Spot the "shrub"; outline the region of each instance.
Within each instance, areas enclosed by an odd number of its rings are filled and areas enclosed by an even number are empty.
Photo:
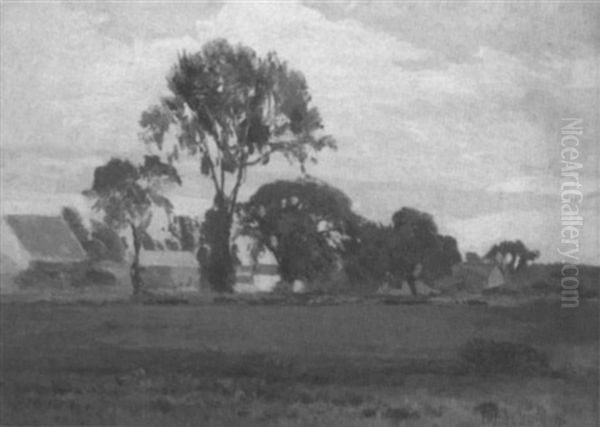
[[[558,291],[557,290],[557,289],[545,281],[543,280],[538,280],[531,285],[531,288],[536,292],[546,294],[550,293]]]
[[[95,260],[103,260],[109,258],[109,252],[104,243],[96,238],[86,241],[83,246],[90,259]]]
[[[459,355],[461,363],[467,371],[482,374],[491,374],[495,373],[508,374],[543,374],[548,372],[549,368],[548,358],[544,353],[527,344],[508,342],[498,342],[491,340],[476,338],[467,342],[462,348]]]
[[[117,278],[111,272],[95,268],[91,268],[85,272],[85,280],[84,278],[86,284],[96,285],[113,286],[117,284]]]
[[[68,225],[71,230],[78,240],[82,245],[89,240],[89,232],[84,225],[82,218],[80,214],[75,208],[69,207],[63,207],[61,214],[64,220]]]
[[[101,242],[107,250],[107,259],[117,262],[123,262],[125,259],[125,248],[123,247],[121,239],[118,233],[103,223],[97,221],[93,221],[92,226],[93,226],[92,239],[95,239]]]

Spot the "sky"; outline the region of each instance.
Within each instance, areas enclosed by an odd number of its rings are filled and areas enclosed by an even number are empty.
[[[86,209],[79,193],[90,186],[94,169],[113,156],[140,158],[146,149],[137,138],[139,113],[167,93],[165,77],[180,52],[197,50],[207,41],[220,36],[252,47],[261,55],[273,50],[306,76],[315,104],[322,113],[326,132],[337,138],[338,151],[321,153],[318,165],[309,168],[309,173],[339,187],[353,199],[356,210],[374,221],[389,222],[392,213],[405,205],[432,213],[442,232],[457,237],[460,250],[483,252],[499,240],[519,238],[542,253],[541,261],[560,261],[560,130],[563,118],[582,118],[584,131],[580,142],[584,225],[580,238],[582,262],[600,263],[600,185],[598,136],[600,105],[600,4],[579,2],[387,2],[381,1],[291,2],[15,2],[3,1],[1,19],[1,116],[0,139],[2,212],[54,210],[63,203]],[[180,164],[185,184],[172,194],[178,209],[192,213],[205,208],[211,199],[211,183],[202,179],[191,159]],[[281,161],[250,171],[242,196],[247,198],[260,184],[274,179],[298,177],[299,169]]]

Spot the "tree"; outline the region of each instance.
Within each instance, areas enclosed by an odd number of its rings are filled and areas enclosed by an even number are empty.
[[[356,237],[350,241],[348,245],[348,250],[345,255],[345,268],[348,279],[354,287],[368,288],[370,291],[372,287],[378,287],[388,279],[391,265],[391,255],[392,241],[395,236],[393,228],[388,225],[384,225],[363,219],[358,221]]]
[[[432,279],[451,274],[451,267],[462,260],[454,237],[440,235],[437,227],[431,215],[412,208],[405,207],[392,214],[392,225],[383,225],[364,220],[359,223],[357,237],[351,247],[346,262],[346,269],[349,279],[355,283],[362,282],[373,285],[381,284],[387,281],[396,286],[406,280],[412,292],[416,293],[416,280],[419,275]]]
[[[133,243],[133,258],[130,270],[130,274],[134,295],[139,294],[143,286],[140,267],[140,253],[142,242],[142,236],[149,225],[152,217],[152,207],[157,206],[169,213],[172,209],[171,203],[161,192],[163,185],[170,182],[181,184],[181,180],[173,167],[160,161],[157,156],[146,156],[142,165],[136,166],[129,161],[115,158],[111,159],[108,163],[95,169],[92,189],[84,193],[96,199],[93,209],[104,212],[104,222],[114,230],[130,229]]]
[[[508,269],[512,272],[519,271],[526,267],[528,263],[533,261],[539,257],[540,252],[536,250],[529,250],[520,239],[515,241],[503,241],[498,244],[493,245],[485,256],[484,258],[490,260],[495,260],[499,254],[503,260],[509,255],[510,255],[507,265]]]
[[[319,134],[323,127],[321,116],[316,108],[311,106],[311,98],[305,78],[301,73],[292,69],[273,52],[261,58],[251,49],[242,45],[232,46],[222,38],[206,43],[200,52],[181,55],[167,79],[170,96],[161,99],[160,104],[152,106],[141,114],[142,140],[167,152],[167,160],[174,163],[182,150],[197,157],[201,174],[211,180],[214,188],[213,212],[223,218],[213,224],[221,229],[215,233],[215,240],[205,239],[210,246],[211,264],[219,271],[213,274],[213,286],[220,291],[230,291],[233,274],[231,248],[231,231],[240,188],[250,167],[269,163],[272,156],[279,153],[292,162],[298,163],[303,172],[308,161],[316,162],[316,153],[326,147],[335,148],[333,138]],[[172,125],[177,129],[177,141],[172,148],[166,148],[165,137]]]
[[[124,242],[116,231],[103,222],[94,220],[91,221],[92,228],[91,239],[88,245],[92,258],[99,260],[108,260],[120,263],[126,260],[126,247]]]
[[[282,279],[290,283],[297,279],[310,282],[332,271],[344,250],[347,242],[355,233],[357,217],[352,211],[352,202],[342,191],[323,182],[312,179],[305,178],[294,181],[277,181],[263,185],[257,191],[240,209],[240,234],[250,236],[255,244],[255,254],[267,250],[273,254],[279,266]]]

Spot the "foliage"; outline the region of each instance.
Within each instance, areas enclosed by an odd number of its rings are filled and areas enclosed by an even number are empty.
[[[307,162],[316,160],[316,153],[326,147],[335,148],[333,138],[319,134],[323,127],[319,111],[313,107],[305,78],[300,72],[292,69],[273,52],[261,58],[250,48],[240,45],[233,46],[221,38],[207,43],[195,54],[182,53],[167,79],[171,95],[162,99],[159,105],[153,105],[143,112],[140,120],[142,140],[167,152],[169,164],[178,159],[181,150],[198,157],[201,174],[212,181],[215,193],[213,209],[224,218],[215,237],[221,240],[206,239],[211,246],[208,256],[223,258],[211,260],[209,264],[218,270],[211,274],[214,286],[221,290],[230,290],[232,264],[230,237],[239,191],[249,167],[268,164],[273,155],[281,154],[291,162],[297,162],[303,171]],[[177,130],[177,143],[167,149],[165,136],[173,125]]]
[[[83,247],[90,238],[90,234],[86,227],[84,226],[82,218],[79,212],[75,208],[71,207],[63,207],[61,214],[62,217],[78,240]]]
[[[161,192],[164,185],[173,182],[181,184],[181,180],[173,167],[160,161],[157,156],[145,156],[143,165],[136,166],[127,160],[113,158],[106,164],[95,169],[92,189],[85,193],[96,199],[93,209],[104,212],[104,222],[115,231],[128,227],[131,231],[134,249],[134,255],[131,267],[131,278],[135,295],[140,292],[142,285],[139,262],[139,257],[143,234],[149,225],[151,220],[153,206],[160,207],[169,213],[172,209],[171,203]]]
[[[240,211],[240,224],[242,234],[252,237],[255,244],[254,254],[267,250],[273,254],[278,263],[282,279],[290,283],[297,279],[310,282],[333,271],[340,256],[345,250],[345,243],[354,235],[357,216],[353,213],[350,199],[338,189],[320,181],[306,178],[293,181],[280,180],[261,186]]]
[[[461,361],[463,365],[468,371],[481,374],[490,374],[497,373],[518,375],[519,374],[540,374],[547,373],[549,369],[549,364],[547,356],[542,352],[527,344],[508,342],[498,342],[491,340],[476,338],[468,341],[462,348],[459,355]]]
[[[177,240],[181,249],[180,250],[193,252],[197,247],[197,235],[199,232],[200,227],[197,221],[188,216],[176,216],[170,227],[170,232]]]
[[[346,258],[346,271],[352,283],[368,287],[378,286],[387,281],[391,284],[397,286],[405,279],[414,293],[414,282],[419,274],[425,278],[432,279],[451,274],[451,267],[462,260],[455,238],[438,234],[438,229],[431,215],[412,208],[403,207],[392,216],[392,225],[383,225],[363,219],[358,222],[356,237]]]
[[[94,259],[106,259],[117,262],[123,262],[125,259],[125,248],[124,248],[119,234],[114,230],[106,225],[105,223],[97,221],[92,221],[92,228],[91,239],[87,246],[93,254],[97,254]]]
[[[510,259],[507,266],[511,272],[520,271],[527,267],[528,264],[536,259],[540,256],[540,252],[536,250],[529,250],[520,239],[515,241],[503,241],[498,244],[493,245],[485,256],[486,259],[494,260],[499,254],[503,258],[510,254]]]
[[[115,275],[109,271],[104,270],[96,268],[91,268],[85,272],[84,284],[89,284],[105,286],[114,286],[118,283],[117,279]]]
[[[345,260],[345,269],[350,282],[354,287],[359,286],[368,290],[373,290],[380,286],[388,278],[391,266],[391,250],[393,245],[392,240],[395,235],[392,227],[373,222],[367,220],[363,220],[358,223],[356,238],[351,241]]]

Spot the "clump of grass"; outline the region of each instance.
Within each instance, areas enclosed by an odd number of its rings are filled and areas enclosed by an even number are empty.
[[[546,354],[529,345],[525,344],[510,342],[498,342],[491,340],[476,338],[468,341],[461,349],[459,356],[462,365],[469,372],[481,374],[525,374],[532,375],[546,374],[550,372],[548,358]]]
[[[399,422],[404,420],[413,419],[417,419],[420,417],[419,413],[409,408],[401,407],[394,407],[392,408],[388,408],[383,414],[384,417],[396,422]]]
[[[498,405],[494,402],[490,401],[486,401],[479,404],[474,408],[474,412],[481,415],[483,423],[494,423],[497,421],[500,411]]]

